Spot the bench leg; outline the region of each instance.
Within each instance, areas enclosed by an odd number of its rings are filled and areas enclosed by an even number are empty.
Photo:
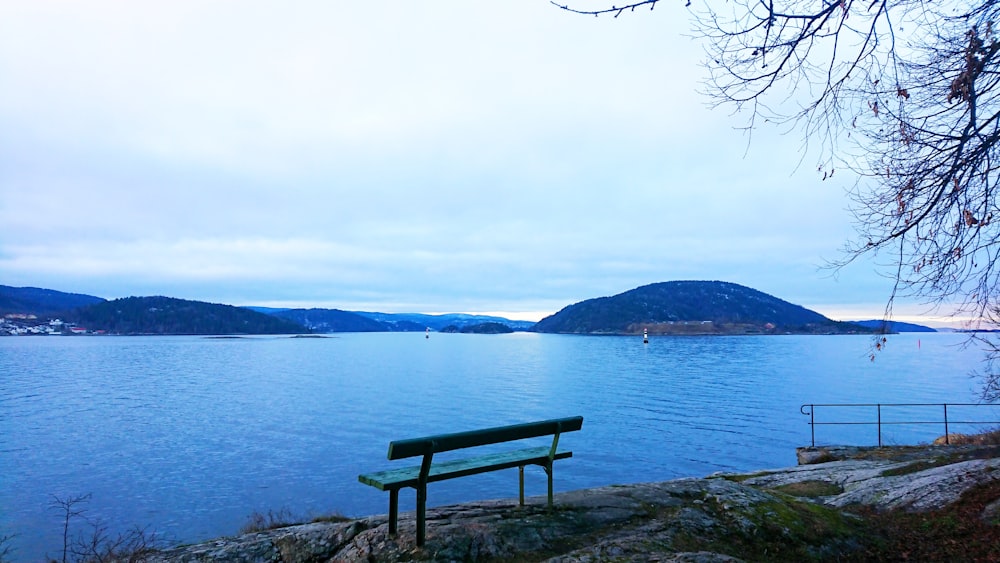
[[[416,542],[417,546],[423,546],[425,542],[425,535],[426,523],[425,518],[427,493],[425,485],[417,487],[416,496],[416,510],[417,514],[416,533]]]
[[[553,507],[553,465],[551,462],[546,466],[544,467],[548,480],[548,507],[551,508]]]
[[[519,502],[520,506],[524,506],[525,502],[524,501],[524,465],[519,466]]]
[[[394,535],[397,533],[398,505],[399,489],[390,489],[389,512],[389,518],[388,531],[389,535]]]

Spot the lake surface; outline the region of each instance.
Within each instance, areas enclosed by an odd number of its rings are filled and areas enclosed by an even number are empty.
[[[86,515],[118,531],[138,524],[179,543],[235,534],[251,513],[285,509],[302,517],[338,512],[350,516],[386,513],[389,495],[358,483],[357,474],[390,467],[384,457],[390,440],[582,414],[583,431],[565,435],[559,443],[574,451],[574,457],[556,464],[554,485],[561,490],[795,465],[795,447],[809,444],[810,429],[799,408],[802,403],[977,402],[977,382],[968,375],[981,367],[981,352],[962,347],[967,337],[949,333],[895,335],[874,363],[869,360],[870,336],[766,336],[653,338],[568,336],[521,333],[502,335],[369,333],[332,335],[328,338],[255,337],[235,339],[190,337],[0,337],[0,536],[15,534],[13,561],[37,561],[61,551],[61,517],[52,500],[90,494]],[[508,470],[431,485],[429,505],[517,496],[517,471]],[[873,427],[818,427],[817,443],[876,444]],[[943,433],[942,427],[898,425],[882,430],[885,444],[926,442]],[[541,468],[526,469],[527,494],[544,494],[546,480]],[[413,509],[413,493],[401,493],[401,510]]]

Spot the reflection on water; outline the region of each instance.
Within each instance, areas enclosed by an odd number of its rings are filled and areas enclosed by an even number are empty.
[[[340,335],[327,339],[156,337],[0,337],[0,536],[17,532],[15,560],[33,561],[61,547],[58,513],[47,508],[53,499],[92,493],[87,513],[114,526],[146,525],[175,540],[189,542],[236,532],[252,511],[287,509],[303,516],[339,511],[350,516],[386,512],[387,495],[357,482],[357,474],[389,467],[385,457],[389,440],[563,416],[584,415],[584,429],[562,439],[575,457],[556,466],[557,490],[793,465],[795,447],[809,444],[809,428],[798,407],[803,403],[878,402],[975,402],[975,383],[967,374],[979,367],[980,353],[962,348],[961,334],[897,335],[874,363],[868,360],[869,337],[827,336],[693,337],[654,338],[645,346],[640,337],[591,337],[527,334],[493,335],[378,333]],[[434,484],[429,493],[430,505],[516,495],[516,471],[510,470]],[[887,430],[886,444],[931,440],[937,429],[897,427]],[[827,441],[875,444],[874,430],[830,428]],[[544,473],[527,474],[529,494],[545,493]],[[402,510],[412,509],[412,494],[402,494]]]

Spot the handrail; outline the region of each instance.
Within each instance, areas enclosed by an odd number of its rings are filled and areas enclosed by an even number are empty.
[[[800,413],[810,417],[811,444],[815,448],[815,426],[832,425],[877,425],[878,441],[878,446],[882,448],[882,426],[912,424],[943,424],[945,444],[949,444],[949,425],[962,424],[1000,424],[997,420],[987,421],[949,420],[948,407],[989,407],[1000,408],[1000,404],[986,403],[833,403],[829,404],[804,404],[800,406]],[[852,408],[865,407],[875,407],[875,421],[850,421],[816,422],[815,417],[815,411],[817,407],[828,408],[835,408],[848,407]],[[911,420],[886,422],[882,420],[882,407],[939,407],[943,409],[943,415],[941,419],[927,420]]]

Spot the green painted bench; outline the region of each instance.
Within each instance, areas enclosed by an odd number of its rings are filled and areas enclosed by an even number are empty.
[[[390,493],[389,506],[389,534],[396,534],[398,510],[398,493],[401,488],[410,487],[416,490],[417,545],[423,545],[425,537],[425,515],[428,483],[515,467],[519,467],[519,502],[524,505],[524,466],[529,465],[540,465],[548,475],[548,503],[551,508],[553,500],[552,468],[554,460],[572,457],[572,452],[558,449],[560,434],[581,429],[583,418],[578,416],[513,425],[394,441],[389,443],[388,460],[395,460],[419,456],[423,456],[421,465],[359,475],[360,482]],[[485,454],[474,457],[433,463],[433,456],[438,453],[545,436],[553,436],[551,446],[524,448],[506,452]]]

